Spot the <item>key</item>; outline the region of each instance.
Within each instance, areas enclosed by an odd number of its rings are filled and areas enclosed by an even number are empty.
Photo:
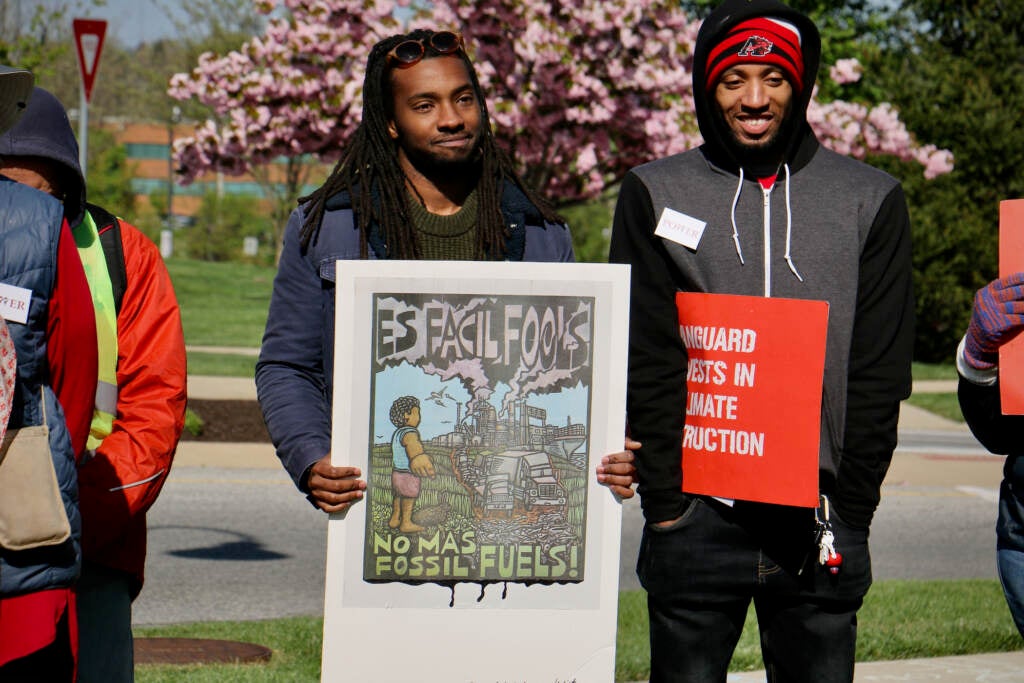
[[[820,519],[816,510],[816,520],[824,529],[820,536],[819,543],[819,564],[826,566],[832,575],[837,575],[842,565],[842,555],[835,550],[835,537],[831,527],[828,496],[821,495],[822,503],[820,507],[824,520]]]
[[[820,565],[826,565],[830,559],[834,558],[837,554],[834,547],[834,533],[830,530],[825,530],[823,533],[819,542],[819,555],[818,560]]]

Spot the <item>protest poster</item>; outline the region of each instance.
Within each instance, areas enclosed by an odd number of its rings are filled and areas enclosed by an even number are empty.
[[[613,681],[621,508],[610,492],[596,483],[596,468],[603,454],[622,450],[628,309],[628,267],[590,264],[338,261],[336,272],[336,336],[332,450],[334,463],[359,466],[368,485],[363,501],[329,520],[322,680],[427,681],[476,680],[556,681],[563,680]]]
[[[828,313],[828,302],[719,294],[679,293],[676,300],[681,334],[688,355],[686,414],[682,445],[683,491],[729,499],[816,508],[818,501],[818,471],[822,389]]]
[[[1001,346],[999,352],[999,376],[1001,408],[1003,414],[1012,415],[1024,415],[1024,335],[1019,334]],[[1006,200],[1000,202],[999,272],[1000,277],[1005,277],[1017,272],[1024,272],[1024,199]]]

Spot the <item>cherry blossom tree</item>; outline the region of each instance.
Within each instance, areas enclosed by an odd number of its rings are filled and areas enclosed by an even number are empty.
[[[172,77],[169,94],[180,100],[196,99],[209,107],[214,115],[197,127],[194,136],[175,141],[175,158],[184,184],[211,170],[235,175],[265,169],[282,157],[295,166],[311,156],[326,162],[334,161],[359,124],[365,60],[371,46],[383,37],[419,26],[455,28],[463,33],[486,95],[498,141],[515,157],[526,180],[561,205],[593,198],[620,180],[629,167],[700,144],[692,100],[692,53],[698,26],[671,0],[624,0],[613,3],[597,0],[439,0],[400,11],[409,26],[400,25],[394,0],[254,0],[255,9],[270,17],[266,31],[227,55],[203,54],[195,70]],[[921,163],[928,178],[952,170],[951,153],[914,142],[891,105],[867,106],[838,100],[826,103],[813,100],[807,116],[824,145],[848,155],[885,154]],[[840,60],[826,71],[837,84],[854,81],[861,76],[856,60]],[[293,174],[287,205],[293,205],[301,178]]]
[[[891,155],[906,161],[915,161],[923,166],[925,178],[931,179],[953,170],[953,154],[947,150],[941,150],[930,144],[917,144],[900,120],[898,113],[888,102],[871,107],[862,104],[837,100],[823,104],[813,97],[808,108],[808,122],[825,145],[839,153],[863,159],[866,154]],[[858,82],[862,74],[862,67],[857,59],[841,59],[829,68],[829,79],[840,85]]]

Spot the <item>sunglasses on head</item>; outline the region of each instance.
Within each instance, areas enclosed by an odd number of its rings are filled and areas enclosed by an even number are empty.
[[[461,34],[450,31],[439,31],[426,38],[420,39],[408,39],[398,44],[387,54],[387,58],[390,63],[400,68],[408,68],[420,62],[425,55],[427,45],[441,55],[449,55],[464,49],[463,39]]]

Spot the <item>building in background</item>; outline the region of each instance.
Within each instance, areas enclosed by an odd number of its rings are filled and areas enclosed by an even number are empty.
[[[138,208],[151,206],[150,197],[155,195],[166,198],[169,213],[177,224],[186,224],[197,213],[205,195],[214,194],[250,197],[264,204],[263,208],[270,212],[271,202],[264,189],[251,175],[231,176],[220,174],[207,174],[188,186],[176,184],[171,153],[171,139],[193,135],[193,127],[188,123],[175,124],[173,130],[163,123],[140,123],[114,119],[103,120],[102,127],[113,135],[116,141],[125,147],[127,165],[135,170],[132,185]],[[315,169],[311,176],[312,182],[303,188],[300,195],[315,190],[330,171],[331,165],[319,164],[323,169]],[[284,161],[282,158],[279,176],[284,181]]]

